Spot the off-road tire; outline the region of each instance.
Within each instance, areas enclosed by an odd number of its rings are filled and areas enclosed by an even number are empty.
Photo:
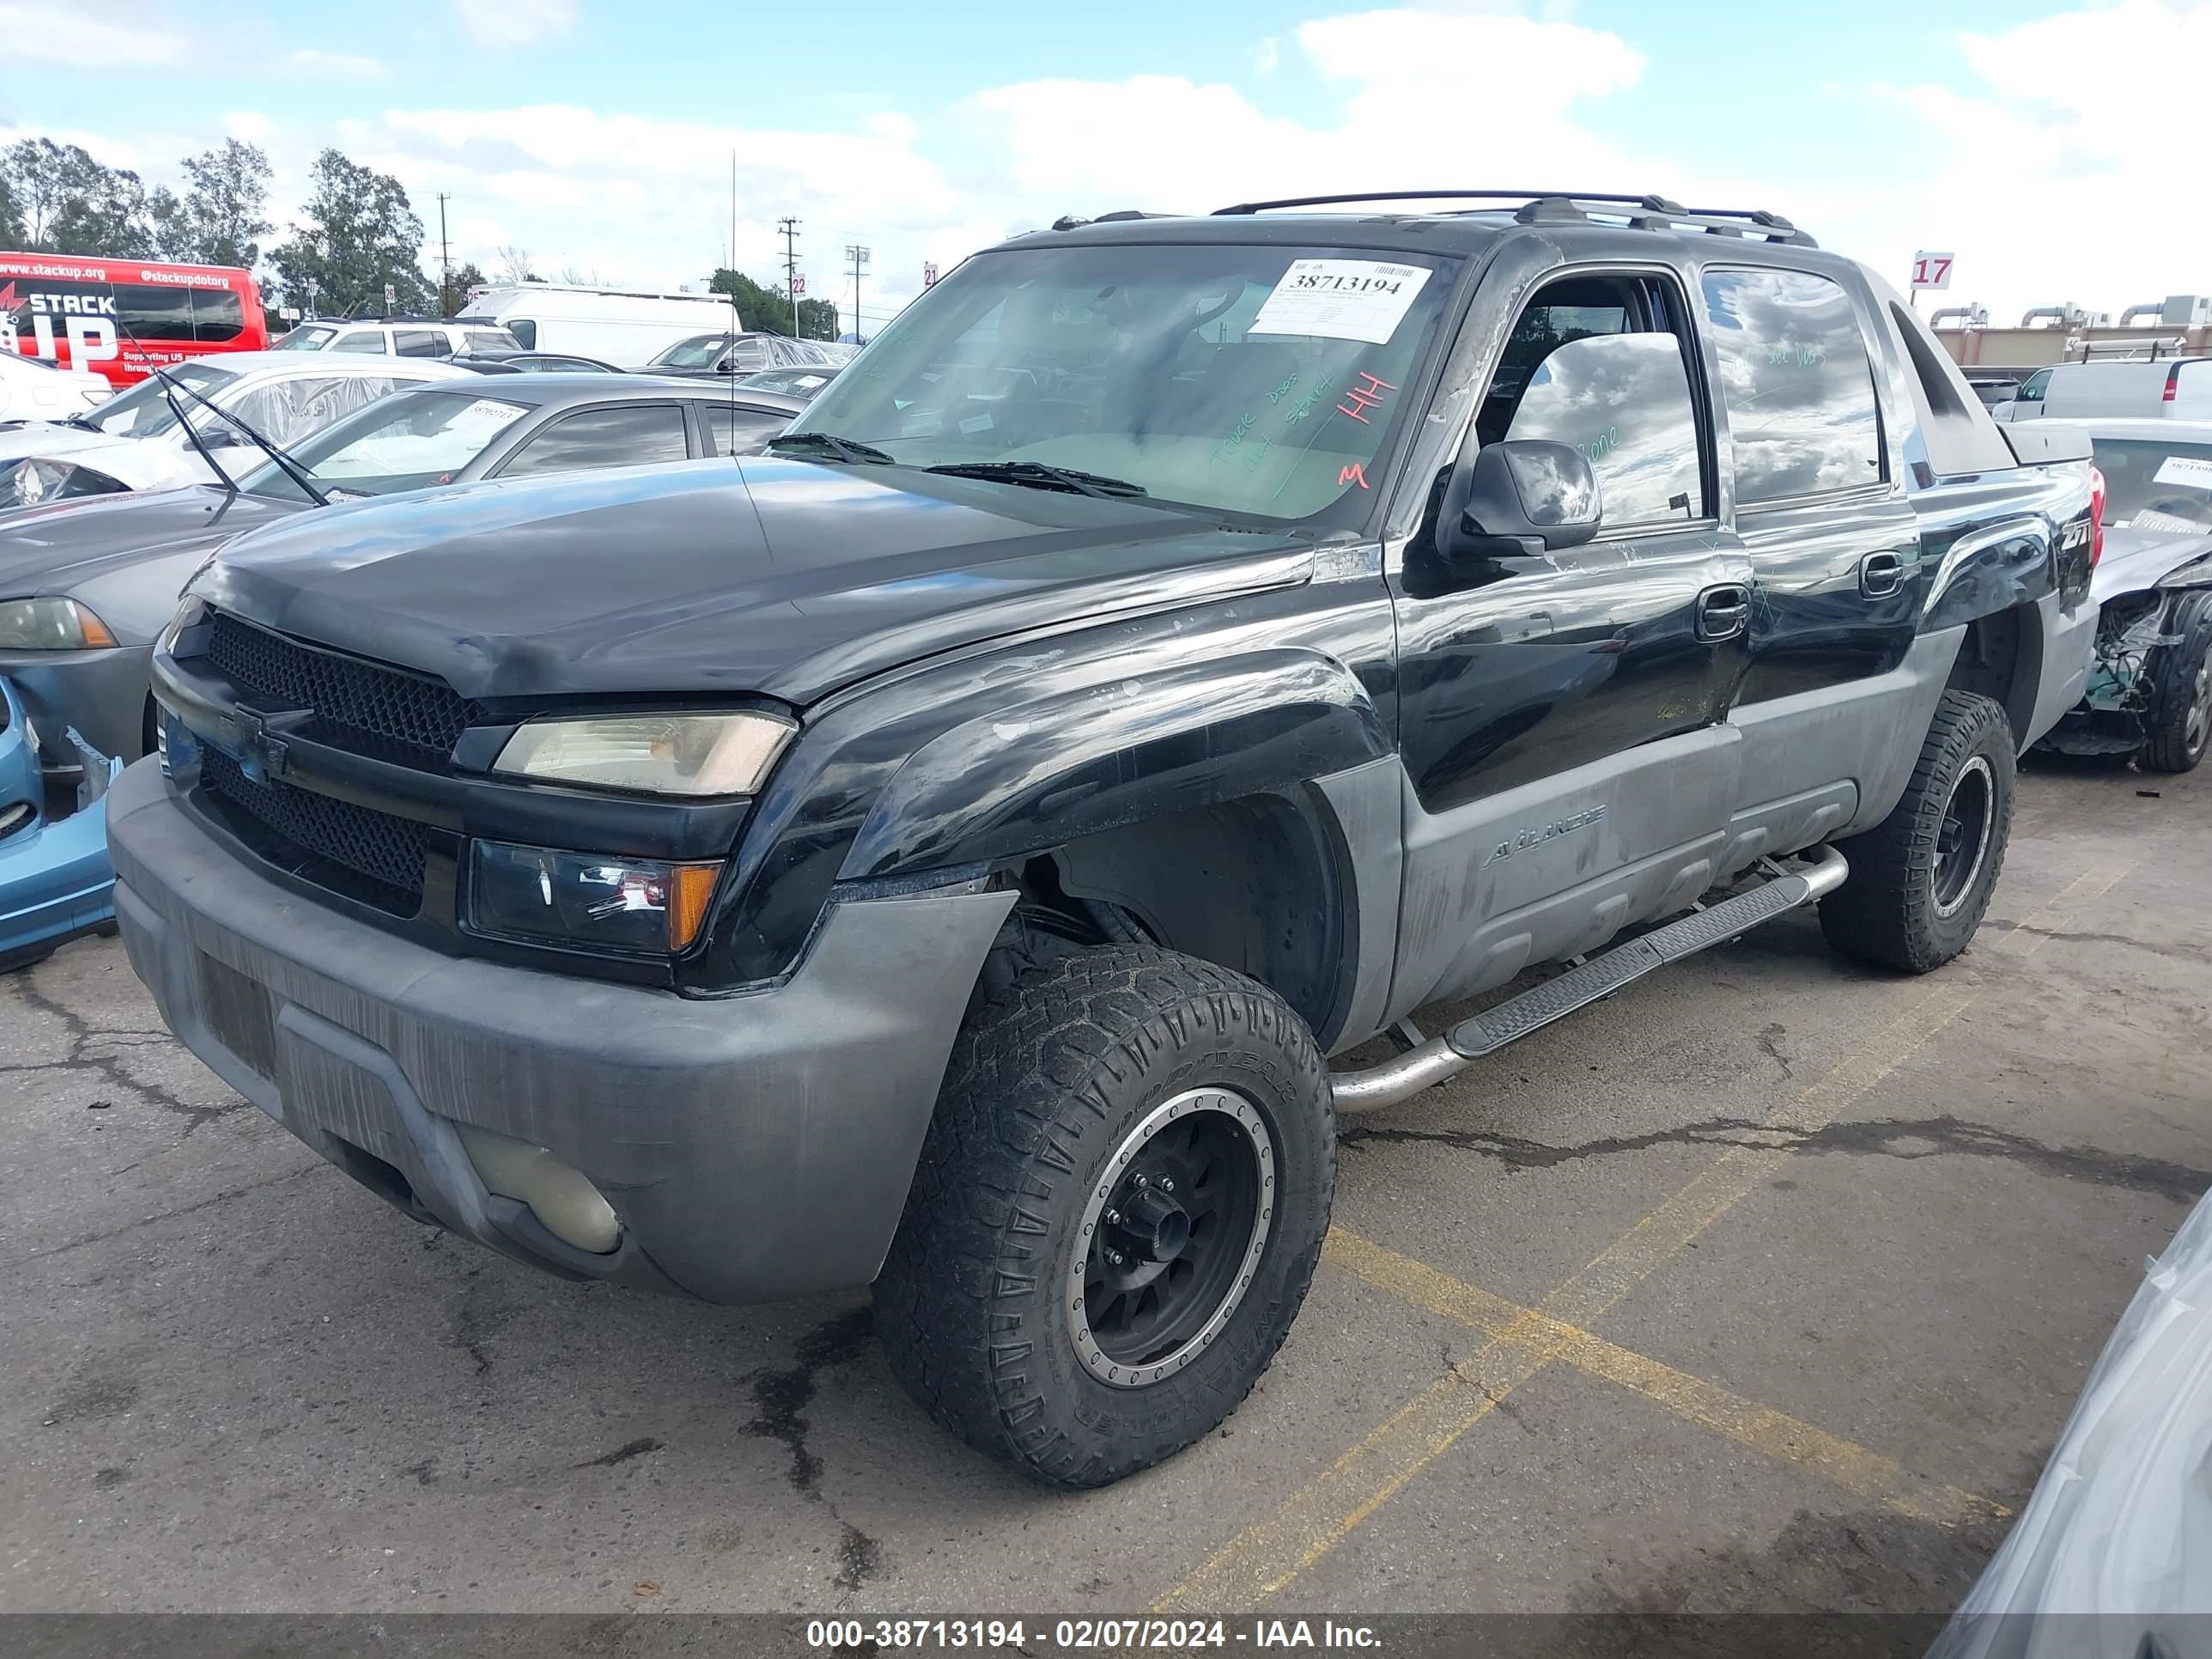
[[[2139,757],[2145,769],[2172,774],[2191,772],[2203,761],[2212,731],[2212,594],[2202,593],[2191,595],[2177,606],[2169,630],[2180,636],[2180,644],[2160,647],[2150,669],[2151,698],[2146,724],[2149,737]]]
[[[1238,973],[1150,945],[1114,945],[1083,949],[1023,971],[977,1003],[957,1040],[900,1228],[875,1288],[876,1326],[894,1373],[926,1410],[969,1444],[1046,1485],[1101,1486],[1161,1462],[1218,1426],[1245,1397],[1272,1360],[1306,1294],[1328,1224],[1334,1176],[1334,1120],[1324,1064],[1303,1020],[1275,994]],[[1162,1104],[1206,1086],[1234,1092],[1258,1113],[1273,1142],[1272,1218],[1261,1255],[1225,1325],[1178,1370],[1139,1387],[1110,1387],[1077,1353],[1067,1276],[1091,1248],[1079,1234],[1085,1211],[1117,1150]]]
[[[1830,945],[1847,956],[1916,975],[1932,971],[1963,951],[1979,927],[2002,869],[2012,817],[2015,778],[2014,738],[2003,709],[1986,696],[1947,690],[1929,728],[1909,784],[1893,811],[1875,828],[1837,844],[1850,863],[1849,878],[1819,904],[1820,924]],[[1987,839],[1963,889],[1947,909],[1938,898],[1939,844],[1954,791],[1969,777],[1985,779],[1989,807]]]

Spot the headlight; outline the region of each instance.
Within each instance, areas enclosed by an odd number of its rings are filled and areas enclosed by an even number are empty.
[[[207,607],[203,599],[188,594],[183,599],[176,613],[158,635],[155,643],[155,651],[173,654],[178,637],[185,629],[197,625],[204,619]]]
[[[471,928],[478,933],[547,940],[657,955],[681,951],[697,938],[720,866],[719,862],[686,865],[477,840],[473,843],[468,909]]]
[[[778,754],[796,729],[793,721],[757,711],[725,714],[668,714],[533,721],[522,726],[505,744],[493,769],[496,773],[661,795],[708,797],[751,794],[760,787]]]
[[[125,491],[128,486],[106,474],[66,461],[32,458],[17,464],[8,475],[7,494],[14,505],[34,506],[66,498]]]
[[[72,599],[58,597],[0,600],[0,649],[28,650],[73,650],[115,647],[118,641],[104,623],[88,609]]]

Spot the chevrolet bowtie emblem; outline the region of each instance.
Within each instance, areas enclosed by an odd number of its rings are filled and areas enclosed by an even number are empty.
[[[253,781],[265,783],[283,777],[287,767],[287,744],[283,738],[269,731],[261,716],[246,711],[240,711],[235,717],[240,735],[239,760],[241,770]]]

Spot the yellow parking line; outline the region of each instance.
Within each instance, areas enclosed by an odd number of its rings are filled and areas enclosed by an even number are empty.
[[[1277,1592],[1347,1535],[1571,1342],[1571,1332],[1579,1334],[1784,1165],[1791,1152],[1788,1143],[1731,1150],[1528,1310],[1519,1310],[1488,1343],[1374,1430],[1270,1515],[1252,1525],[1155,1603],[1154,1611],[1238,1612]],[[1923,998],[1838,1067],[1778,1105],[1764,1121],[1767,1127],[1802,1133],[1819,1129],[1895,1070],[1972,1004],[1978,994],[1945,988]],[[2087,870],[2041,907],[2015,933],[2031,933],[2073,903],[2101,896],[2125,876],[2130,866],[2121,863]],[[2019,953],[2032,955],[2043,941],[2039,937]]]
[[[1761,1455],[1797,1465],[1900,1514],[1946,1525],[2009,1515],[2004,1507],[1956,1487],[1917,1479],[1893,1460],[1577,1328],[1524,1309],[1340,1227],[1328,1235],[1325,1261],[1431,1312],[1515,1343],[1533,1328],[1559,1360],[1644,1396]]]

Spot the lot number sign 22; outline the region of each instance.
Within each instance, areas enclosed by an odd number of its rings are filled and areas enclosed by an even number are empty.
[[[1911,285],[1914,290],[1927,289],[1942,290],[1948,289],[1954,258],[1952,252],[1921,251],[1915,253]]]

